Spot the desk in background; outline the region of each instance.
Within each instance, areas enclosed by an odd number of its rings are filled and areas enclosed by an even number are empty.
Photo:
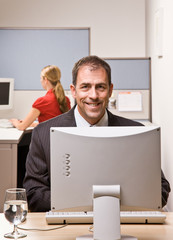
[[[20,131],[15,128],[0,128],[0,212],[4,211],[3,210],[3,207],[5,190],[9,188],[16,187],[17,187],[17,180],[18,154],[18,146],[21,141],[23,137],[25,132],[24,131]],[[28,132],[31,131],[29,128]]]
[[[173,239],[173,213],[166,213],[167,217],[165,224],[121,224],[121,234],[134,236],[138,238],[138,240],[169,240]],[[27,234],[26,240],[34,239],[41,240],[45,239],[46,240],[56,240],[75,240],[77,236],[91,233],[88,230],[90,225],[86,225],[80,224],[82,225],[69,225],[63,228],[57,230],[47,231],[27,231],[19,230]],[[35,228],[48,229],[53,228],[59,225],[47,225],[45,218],[45,213],[29,213],[27,216],[27,221],[19,226],[25,228]],[[3,237],[5,233],[12,231],[13,227],[5,218],[1,212],[0,217],[0,221],[1,225],[0,232],[0,239],[4,239]]]

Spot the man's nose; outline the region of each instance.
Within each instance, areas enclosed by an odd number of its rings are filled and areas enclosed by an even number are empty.
[[[96,89],[94,87],[90,89],[89,96],[90,98],[94,99],[98,98],[98,94]]]

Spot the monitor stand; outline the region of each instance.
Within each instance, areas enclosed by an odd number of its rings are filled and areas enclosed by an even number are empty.
[[[95,240],[92,234],[87,234],[89,235],[83,235],[79,237],[76,238],[76,240]],[[134,237],[127,235],[129,236],[125,235],[121,235],[121,238],[117,240],[136,240],[138,239]],[[99,238],[98,240],[100,240]],[[108,240],[107,238],[106,240]],[[116,240],[115,238],[114,240]]]
[[[94,186],[93,187],[93,212],[94,218],[93,217],[94,228],[93,236],[92,234],[88,235],[84,235],[76,238],[76,240],[95,240],[93,239],[102,240],[137,240],[137,238],[131,236],[121,235],[120,230],[120,186],[118,185],[96,185]]]

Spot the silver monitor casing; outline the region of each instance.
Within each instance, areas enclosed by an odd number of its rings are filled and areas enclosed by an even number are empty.
[[[92,210],[92,199],[93,201],[92,188],[93,185],[120,185],[120,198],[121,210],[142,210],[146,210],[150,209],[157,210],[161,210],[161,166],[160,143],[160,128],[155,126],[138,127],[103,127],[81,128],[71,127],[51,128],[51,206],[51,210],[79,211]]]

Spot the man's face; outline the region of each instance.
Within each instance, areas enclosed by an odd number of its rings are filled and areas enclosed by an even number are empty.
[[[78,110],[82,117],[91,124],[96,124],[103,116],[105,112],[105,110],[108,104],[109,98],[110,97],[112,93],[113,86],[112,84],[109,86],[107,75],[105,69],[101,67],[97,69],[92,70],[91,66],[84,65],[79,69],[77,77],[76,86],[72,85],[70,86],[72,95],[75,99],[77,103],[78,107]]]

